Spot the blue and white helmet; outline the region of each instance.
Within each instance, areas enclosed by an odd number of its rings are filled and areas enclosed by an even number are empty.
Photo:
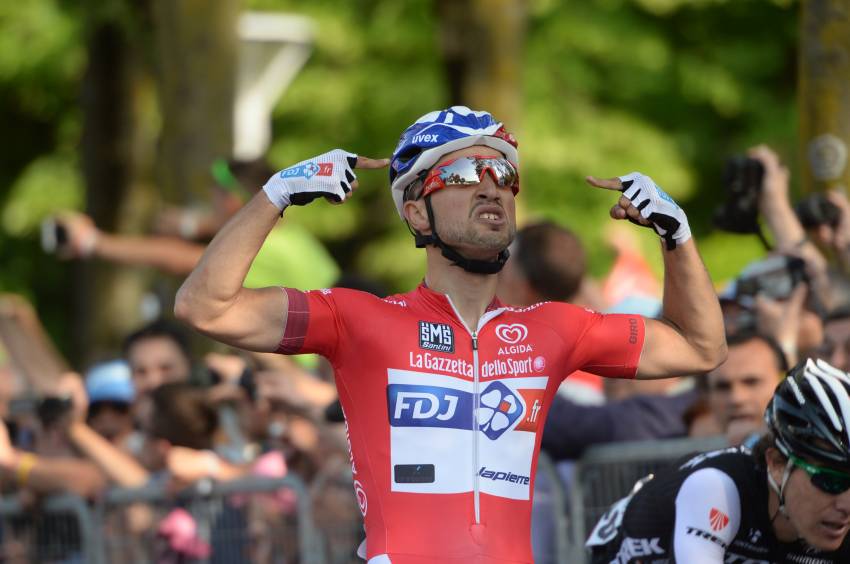
[[[485,145],[500,151],[515,166],[519,164],[516,139],[504,127],[502,123],[495,120],[492,115],[484,111],[475,111],[465,106],[453,106],[447,109],[431,112],[421,117],[403,132],[393,153],[389,171],[392,195],[399,215],[403,218],[403,199],[405,189],[418,178],[420,174],[434,166],[442,156],[450,152],[476,145]]]

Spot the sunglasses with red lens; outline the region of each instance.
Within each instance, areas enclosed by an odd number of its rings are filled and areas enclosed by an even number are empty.
[[[423,191],[420,197],[424,197],[447,186],[469,186],[479,184],[488,172],[497,186],[502,187],[510,187],[513,193],[517,194],[519,190],[519,175],[515,166],[506,158],[476,155],[471,155],[445,161],[434,166],[425,178]]]

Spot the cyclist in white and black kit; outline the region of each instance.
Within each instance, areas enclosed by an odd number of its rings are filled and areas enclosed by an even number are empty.
[[[823,361],[808,360],[792,369],[776,390],[764,416],[769,430],[754,448],[736,447],[695,455],[672,469],[641,481],[632,495],[615,503],[599,521],[586,544],[591,550],[593,563],[642,564],[682,563],[691,564],[769,564],[787,562],[798,564],[850,563],[850,541],[846,540],[850,524],[850,376]]]

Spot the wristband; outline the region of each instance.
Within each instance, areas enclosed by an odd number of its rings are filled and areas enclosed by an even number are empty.
[[[16,469],[16,480],[19,487],[26,487],[31,472],[38,460],[37,456],[29,452],[21,453]]]

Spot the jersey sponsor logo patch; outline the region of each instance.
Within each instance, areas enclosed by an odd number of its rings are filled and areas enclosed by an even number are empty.
[[[639,329],[638,328],[638,322],[636,318],[629,318],[628,322],[629,328],[629,336],[628,340],[629,344],[636,344],[638,340]]]
[[[637,538],[625,537],[621,543],[615,562],[627,563],[631,562],[636,558],[657,555],[664,555],[665,551],[660,545],[660,537],[646,538]]]
[[[489,439],[496,440],[515,422],[521,417],[524,411],[524,407],[522,399],[499,381],[494,381],[487,386],[481,395],[478,419],[479,428]]]
[[[482,466],[479,471],[478,475],[483,478],[495,481],[503,481],[527,485],[531,484],[529,476],[520,475],[507,471],[503,471],[490,469],[485,466]]]
[[[432,386],[405,384],[389,384],[387,390],[390,425],[394,427],[423,427],[473,430],[474,394],[462,390]],[[512,390],[499,381],[493,381],[481,391],[477,428],[486,436],[494,441],[510,430],[535,432],[539,425],[545,389]]]
[[[528,331],[526,326],[517,322],[516,324],[500,324],[496,326],[495,331],[498,338],[509,345],[515,345],[526,339],[528,335]]]
[[[686,534],[696,536],[710,541],[720,546],[725,550],[728,544],[718,537],[708,532],[698,528],[690,526],[686,528]]]
[[[363,517],[365,517],[367,513],[368,505],[367,496],[363,487],[359,480],[354,480],[353,483],[357,500],[360,511]]]
[[[540,429],[549,379],[544,376],[507,378],[476,383],[470,379],[427,371],[387,369],[387,416],[389,421],[391,491],[421,494],[453,494],[473,492],[477,484],[481,493],[516,500],[530,500],[537,433]],[[433,482],[395,480],[395,467],[401,465],[425,466],[429,464],[434,466]],[[471,453],[474,448],[478,449],[477,461],[471,456],[458,456],[459,452]],[[399,477],[403,480],[409,476],[403,472]]]
[[[302,165],[291,167],[281,171],[280,176],[282,178],[304,178],[309,179],[315,176],[331,176],[333,172],[333,163],[318,163],[310,162]]]
[[[421,349],[447,353],[454,353],[454,337],[452,328],[446,324],[434,323],[423,321],[419,321],[419,345]]]
[[[498,355],[503,356],[533,352],[533,348],[532,345],[521,344],[517,345],[513,345],[504,347],[499,347],[498,351]]]
[[[729,521],[729,517],[721,511],[713,507],[710,511],[709,516],[712,530],[719,531],[723,529],[728,525]]]
[[[473,394],[464,391],[440,387],[403,384],[390,384],[387,389],[390,420],[391,426],[404,427],[439,427],[472,430]]]

